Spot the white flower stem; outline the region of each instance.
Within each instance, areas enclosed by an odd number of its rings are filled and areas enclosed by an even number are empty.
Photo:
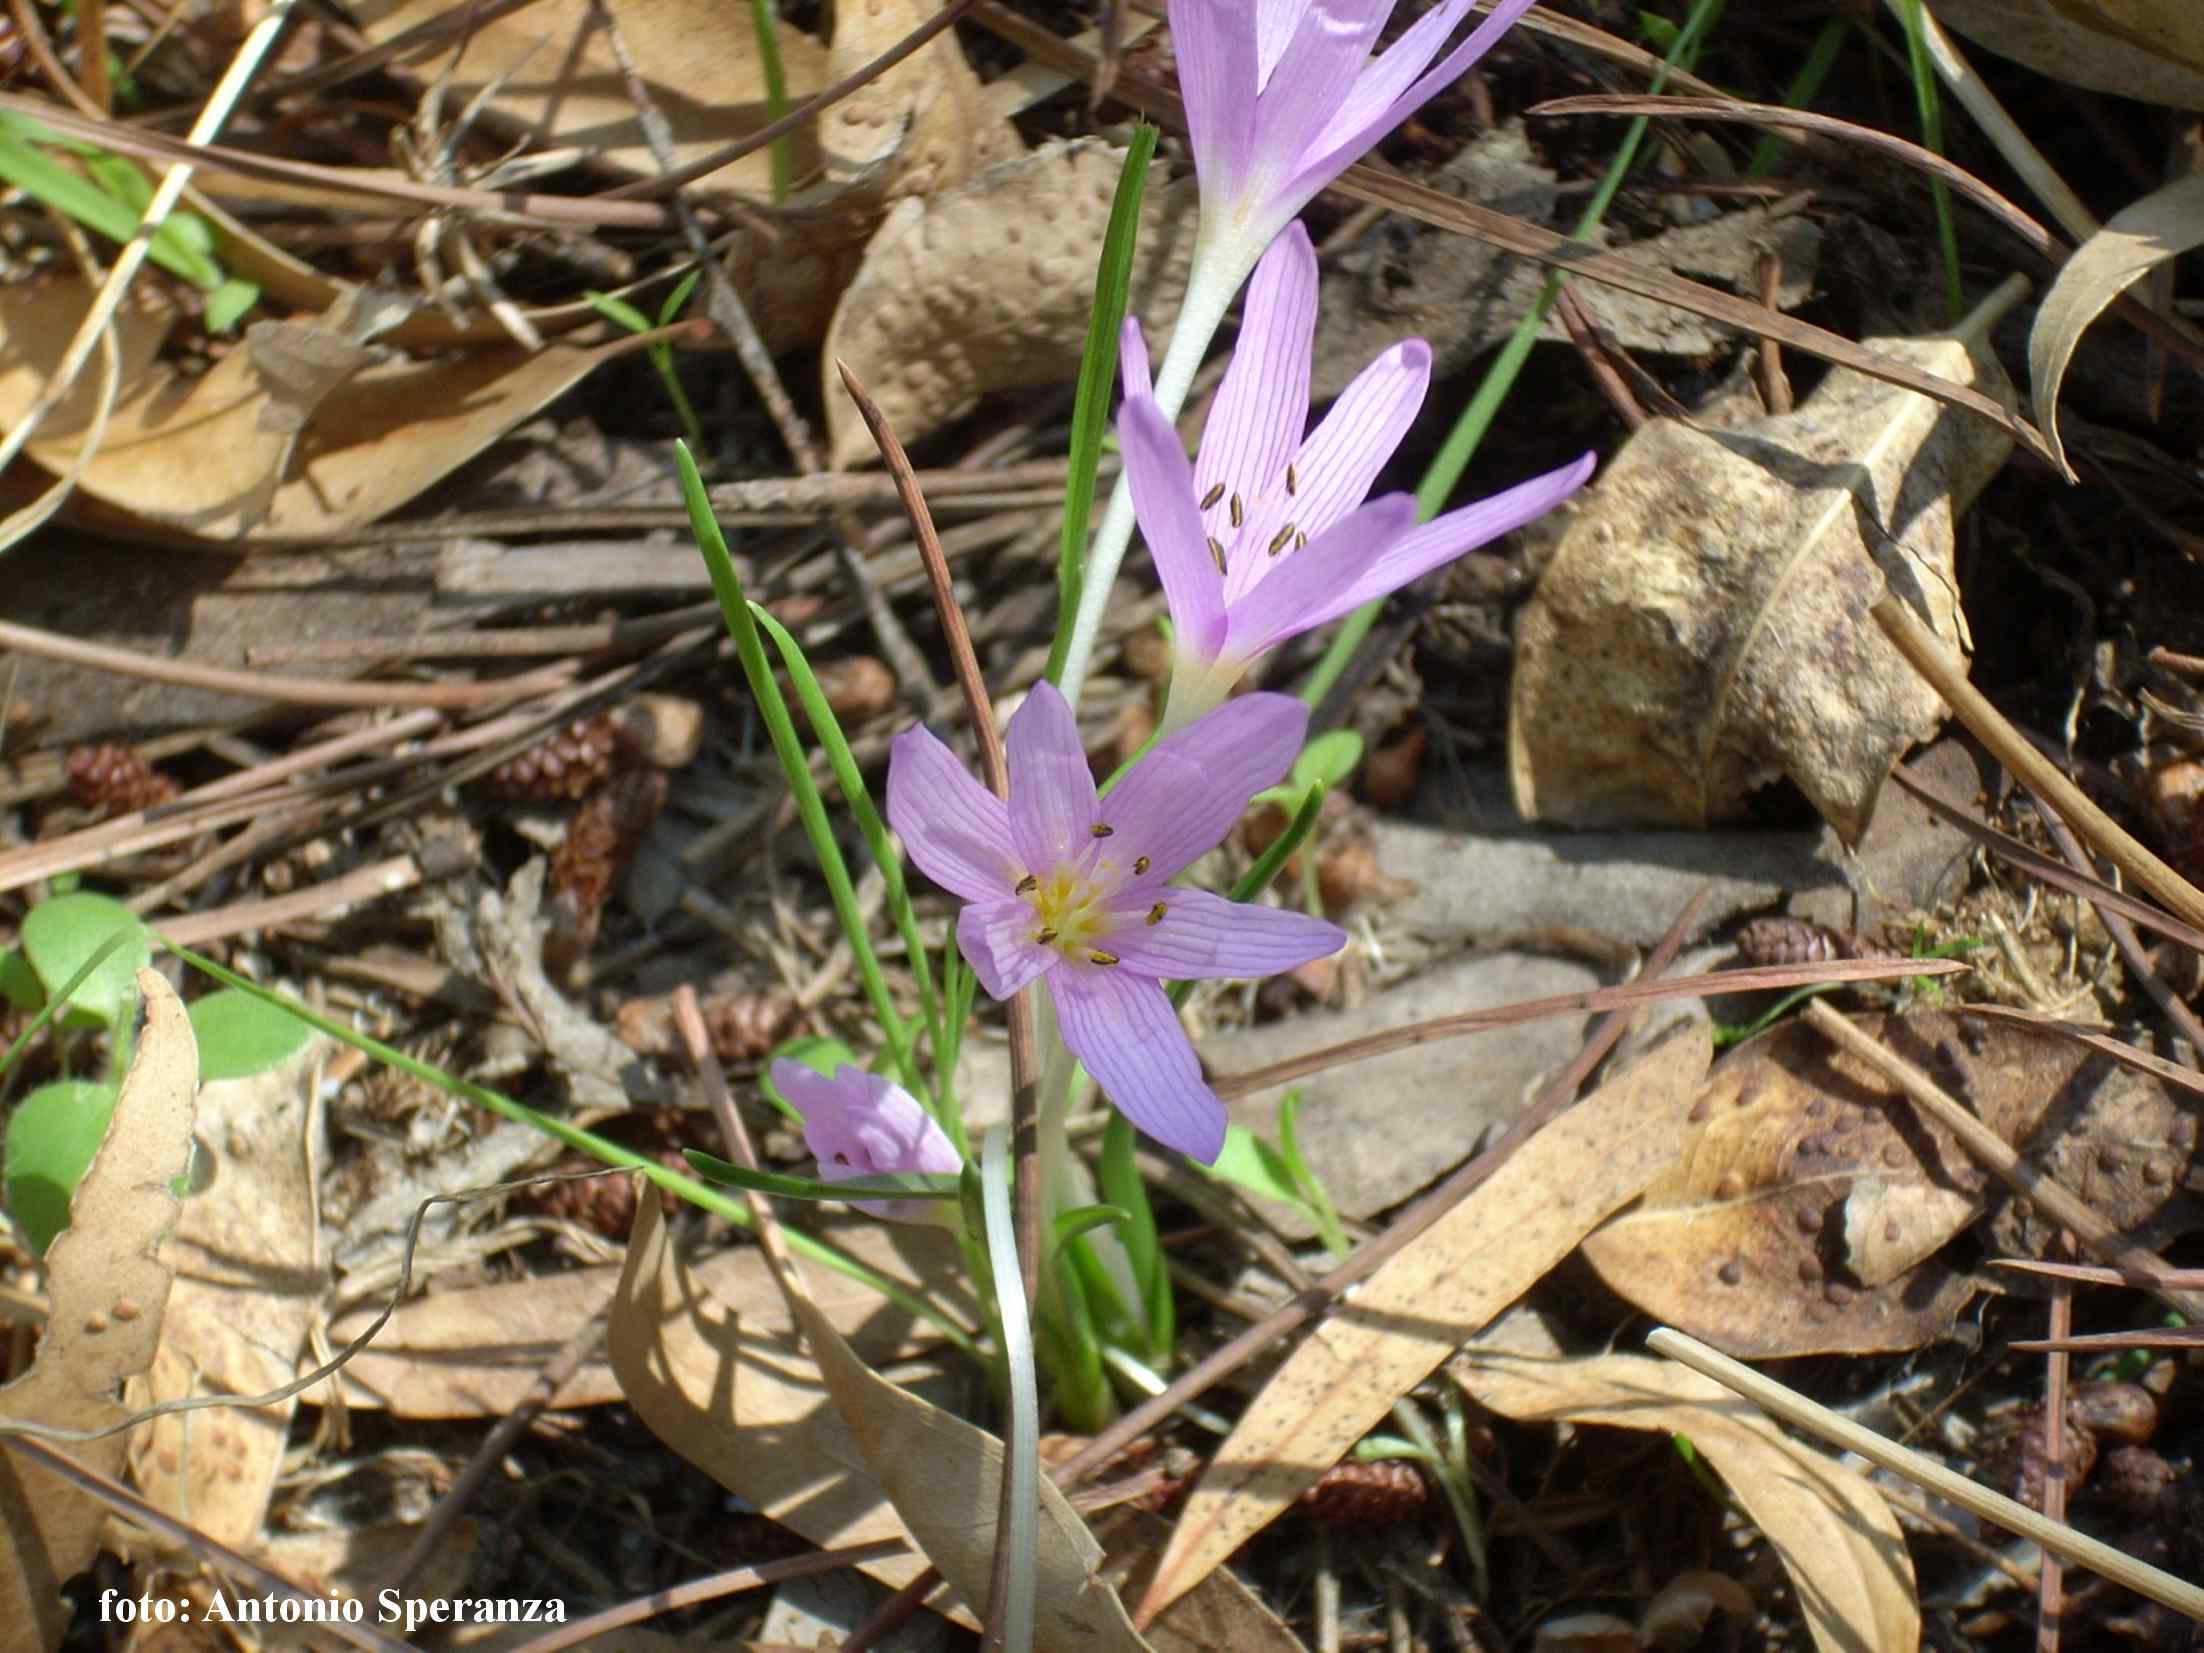
[[[1166,419],[1175,419],[1206,351],[1247,274],[1246,267],[1234,268],[1238,261],[1218,258],[1198,243],[1187,290],[1167,350],[1155,376],[1155,398]],[[1085,561],[1079,602],[1059,688],[1075,712],[1117,575],[1135,525],[1129,482],[1121,471]]]
[[[1010,1396],[1001,1509],[1008,1521],[997,1534],[995,1599],[990,1603],[989,1642],[1007,1653],[1029,1653],[1033,1646],[1039,1494],[1038,1388],[1033,1346],[1012,1219],[1007,1125],[990,1127],[983,1146],[982,1191],[990,1259],[995,1282]]]

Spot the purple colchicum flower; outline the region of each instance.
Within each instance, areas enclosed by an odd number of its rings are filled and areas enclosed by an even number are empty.
[[[1226,303],[1273,239],[1313,197],[1418,107],[1468,71],[1530,5],[1532,0],[1503,0],[1449,53],[1440,51],[1471,7],[1471,0],[1441,0],[1374,59],[1372,49],[1393,8],[1393,0],[1170,0],[1168,12],[1201,200],[1192,283],[1217,282]]]
[[[1245,904],[1169,881],[1222,840],[1254,794],[1282,778],[1302,746],[1309,712],[1297,699],[1269,693],[1244,696],[1152,748],[1105,799],[1099,800],[1069,705],[1043,680],[1009,722],[1006,741],[1011,793],[1007,805],[975,781],[951,751],[921,725],[902,733],[892,745],[886,811],[917,867],[967,902],[956,925],[960,947],[989,995],[1002,1001],[1045,974],[1063,1038],[1117,1107],[1149,1136],[1206,1164],[1223,1146],[1227,1118],[1163,989],[1163,980],[1267,976],[1339,950],[1346,938],[1337,927],[1306,915]]]
[[[1295,223],[1272,243],[1250,285],[1239,340],[1207,421],[1198,456],[1190,465],[1172,422],[1155,400],[1138,322],[1128,317],[1120,347],[1126,393],[1118,425],[1134,510],[1169,602],[1176,653],[1163,729],[1182,729],[1221,701],[1257,657],[1288,638],[1338,618],[1542,514],[1574,492],[1593,471],[1594,455],[1419,525],[1415,499],[1397,493],[1366,502],[1364,497],[1419,412],[1430,380],[1431,353],[1423,339],[1408,339],[1379,355],[1349,385],[1306,439],[1318,271],[1307,233]]]
[[[919,1102],[900,1086],[855,1066],[843,1063],[831,1078],[799,1062],[783,1058],[772,1063],[771,1076],[780,1093],[803,1115],[805,1143],[817,1157],[820,1180],[830,1182],[893,1173],[956,1174],[964,1164],[953,1144]],[[855,1208],[882,1219],[910,1222],[936,1221],[955,1205],[935,1200],[854,1200]]]

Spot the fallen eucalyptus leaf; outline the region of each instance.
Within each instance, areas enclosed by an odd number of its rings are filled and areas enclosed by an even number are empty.
[[[2118,295],[2161,263],[2204,244],[2204,174],[2189,173],[2122,209],[2069,257],[2039,307],[2030,331],[2029,352],[2032,399],[2052,451],[2074,481],[2059,433],[2056,400],[2076,348],[2088,327]]]
[[[1188,1590],[1290,1505],[1463,1341],[1544,1276],[1601,1220],[1634,1198],[1677,1159],[1683,1117],[1711,1059],[1711,1040],[1704,1024],[1688,1023],[1529,1139],[1468,1197],[1366,1280],[1296,1347],[1253,1400],[1191,1494],[1139,1608],[1143,1622]]]
[[[1519,624],[1510,709],[1509,762],[1516,803],[1524,817],[1575,826],[1666,825],[1703,827],[1738,816],[1752,790],[1786,773],[1848,843],[1858,843],[1892,763],[1941,724],[1946,710],[1866,615],[1887,587],[1899,591],[1953,647],[1965,647],[1952,564],[1954,521],[2011,451],[2003,429],[1918,395],[1840,368],[1797,411],[1714,432],[1659,418],[1636,431],[1575,510]],[[2005,379],[1986,343],[1991,325],[2026,289],[2016,276],[1981,305],[1954,336],[1873,341],[1876,351],[2002,394]]]
[[[1817,1647],[1828,1653],[1913,1649],[1920,1645],[1921,1626],[1913,1569],[1903,1533],[1886,1502],[1864,1478],[1807,1445],[1792,1441],[1755,1407],[1697,1373],[1663,1360],[1624,1354],[1568,1359],[1536,1314],[1520,1310],[1478,1337],[1447,1369],[1466,1393],[1482,1405],[1517,1422],[1555,1421],[1684,1436],[1721,1477],[1746,1514],[1761,1529],[1791,1577],[1797,1601]]]
[[[842,469],[872,458],[875,444],[839,381],[835,363],[844,360],[867,386],[895,431],[908,446],[969,412],[986,393],[1070,381],[1079,370],[1093,298],[1095,272],[1125,151],[1096,139],[1058,141],[999,164],[964,184],[927,200],[904,200],[888,214],[841,297],[824,349],[830,463]],[[1143,199],[1128,310],[1158,324],[1175,313],[1184,287],[1196,219],[1192,180],[1167,188],[1154,176]]]
[[[146,1018],[104,1142],[75,1194],[70,1227],[55,1242],[46,1260],[51,1313],[31,1372],[0,1389],[0,1426],[15,1420],[63,1429],[97,1430],[121,1423],[131,1413],[116,1397],[122,1381],[146,1370],[160,1342],[173,1273],[159,1254],[161,1238],[176,1222],[178,1203],[171,1187],[190,1162],[197,1060],[186,1010],[165,978],[148,968],[137,976]],[[71,1617],[61,1586],[92,1562],[108,1512],[105,1504],[9,1451],[0,1431],[0,1626],[15,1625],[23,1646],[58,1647]],[[129,1437],[120,1432],[66,1450],[79,1461],[110,1476],[121,1472]]]

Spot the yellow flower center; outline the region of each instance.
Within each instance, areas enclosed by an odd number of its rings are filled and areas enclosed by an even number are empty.
[[[1094,943],[1108,932],[1109,919],[1101,907],[1106,892],[1101,882],[1061,867],[1037,880],[1033,888],[1025,892],[1035,914],[1035,943],[1053,947],[1069,959],[1091,959],[1096,950]]]

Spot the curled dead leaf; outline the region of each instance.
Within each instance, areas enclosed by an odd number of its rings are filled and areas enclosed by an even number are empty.
[[[2121,210],[2070,256],[2040,306],[2030,331],[2029,350],[2032,398],[2052,450],[2073,480],[2058,431],[2057,398],[2068,367],[2086,329],[2121,292],[2159,265],[2204,243],[2204,174],[2191,173],[2173,181]]]
[[[1963,646],[1952,561],[1954,521],[2011,451],[2002,428],[1882,382],[1837,369],[1796,412],[1713,432],[1658,418],[1635,433],[1578,506],[1520,622],[1510,705],[1509,762],[1516,803],[1526,817],[1575,826],[1706,826],[1738,816],[1750,791],[1786,773],[1848,842],[1858,842],[1891,764],[1940,725],[1946,710],[1866,615],[1887,586],[1903,594],[1951,645]],[[1986,343],[1990,325],[2026,288],[2016,277],[1951,336],[1873,341],[1875,350],[2000,393],[2005,379]]]
[[[906,200],[888,215],[844,293],[827,336],[824,365],[831,462],[839,468],[859,464],[875,454],[872,439],[841,386],[835,363],[844,361],[866,386],[907,446],[968,412],[989,392],[1064,382],[1076,375],[1085,345],[1095,272],[1125,151],[1097,139],[1055,142],[1000,165],[927,201]],[[1160,324],[1174,313],[1183,291],[1196,217],[1191,179],[1169,188],[1153,177],[1144,196],[1128,311]]]

